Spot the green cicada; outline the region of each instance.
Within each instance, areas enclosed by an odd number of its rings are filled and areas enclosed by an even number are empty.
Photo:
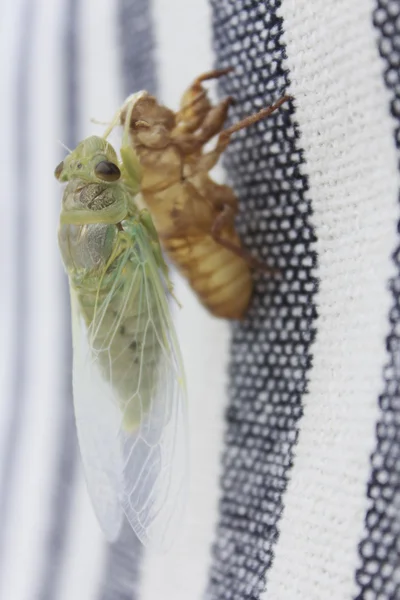
[[[185,499],[186,447],[186,394],[182,362],[168,303],[171,287],[156,232],[149,213],[138,208],[137,195],[140,190],[140,168],[130,150],[121,148],[122,161],[105,137],[92,136],[82,141],[54,171],[59,182],[66,182],[60,219],[59,244],[70,284],[74,351],[73,367],[74,406],[80,449],[89,493],[101,527],[109,540],[116,540],[125,516],[143,544],[164,548],[169,545],[180,522]]]

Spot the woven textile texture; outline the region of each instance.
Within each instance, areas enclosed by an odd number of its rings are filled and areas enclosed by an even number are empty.
[[[0,333],[0,598],[23,600],[400,600],[400,243],[399,239],[400,51],[400,0],[190,0],[53,0],[16,0],[4,4],[0,21],[0,64],[3,120],[0,159],[2,230],[0,238]],[[52,172],[67,150],[85,137],[104,130],[91,120],[108,121],[127,95],[145,88],[176,110],[183,91],[202,71],[229,66],[234,70],[209,86],[212,99],[233,96],[227,126],[288,94],[293,98],[269,118],[235,134],[214,177],[232,185],[239,199],[238,232],[253,255],[279,271],[275,277],[255,272],[255,292],[244,320],[230,323],[212,318],[199,304],[185,281],[174,273],[175,291],[184,308],[174,313],[188,380],[191,488],[187,512],[178,541],[166,556],[145,551],[128,526],[114,545],[105,543],[89,502],[79,458],[73,415],[71,380],[72,357],[68,292],[57,245],[57,227],[62,191]]]
[[[224,598],[257,597],[265,585],[265,570],[272,562],[273,548],[278,536],[278,522],[283,506],[283,497],[298,435],[298,423],[302,413],[302,397],[307,385],[307,372],[311,362],[311,346],[314,335],[316,312],[314,297],[318,282],[313,272],[318,262],[312,243],[316,239],[310,220],[312,205],[305,193],[309,183],[299,170],[303,159],[297,123],[291,105],[274,114],[266,121],[238,134],[227,151],[225,166],[242,201],[238,226],[244,242],[254,253],[280,272],[279,280],[258,276],[252,305],[244,322],[234,326],[231,354],[230,402],[227,414],[228,428],[223,463],[221,514],[217,531],[209,592],[211,597]],[[282,41],[282,18],[277,16],[277,2],[251,3],[241,7],[239,3],[214,2],[214,45],[219,67],[234,67],[234,74],[221,84],[221,94],[234,96],[236,104],[230,118],[237,120],[273,102],[288,91],[289,78],[285,68],[285,47]]]
[[[361,562],[361,566],[357,572],[357,580],[359,587],[358,599],[380,597],[387,598],[400,596],[400,410],[400,371],[399,367],[400,345],[400,250],[398,246],[393,255],[397,272],[390,282],[392,305],[389,315],[390,329],[386,341],[389,356],[384,369],[384,382],[383,391],[379,398],[380,415],[376,429],[377,443],[371,458],[372,470],[368,485],[368,496],[370,503],[366,518],[366,534],[359,547]],[[394,136],[397,152],[400,147],[400,49],[397,41],[400,36],[400,4],[379,1],[373,13],[373,21],[378,33],[379,50],[384,64],[384,80],[391,93],[390,109],[396,121]]]

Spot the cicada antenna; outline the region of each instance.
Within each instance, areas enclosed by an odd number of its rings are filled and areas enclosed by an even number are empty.
[[[72,153],[72,150],[67,146],[60,140],[57,140],[60,145],[66,150],[70,153]]]

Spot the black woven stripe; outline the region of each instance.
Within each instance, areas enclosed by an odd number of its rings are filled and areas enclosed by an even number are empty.
[[[378,598],[384,600],[400,599],[400,361],[400,245],[393,256],[397,273],[390,286],[393,298],[393,305],[389,316],[390,330],[386,343],[390,358],[384,372],[385,389],[379,399],[379,404],[381,411],[376,430],[377,441],[376,448],[371,458],[372,471],[368,486],[368,496],[370,500],[370,506],[365,519],[367,534],[359,546],[361,566],[356,575],[359,591],[356,598],[362,600],[369,598]],[[374,24],[379,34],[379,50],[385,64],[385,83],[392,93],[391,111],[397,122],[394,141],[398,150],[400,149],[400,52],[399,48],[400,30],[400,3],[379,0],[374,15]]]
[[[300,172],[302,157],[298,130],[292,109],[286,106],[267,120],[236,135],[226,154],[225,165],[240,199],[239,229],[245,245],[271,266],[281,269],[281,280],[275,280],[258,274],[253,301],[245,321],[234,325],[230,370],[230,400],[227,415],[227,432],[223,459],[222,492],[219,521],[207,597],[214,599],[256,599],[265,587],[268,569],[272,561],[292,458],[311,359],[311,345],[314,337],[316,312],[314,301],[317,283],[311,272],[317,261],[312,245],[315,238],[310,222],[311,207],[306,198],[307,180]],[[236,103],[230,114],[234,121],[276,101],[287,89],[290,78],[283,65],[285,50],[281,38],[283,22],[277,17],[278,1],[212,0],[214,43],[218,67],[234,66],[235,72],[221,81],[221,94],[234,96]]]
[[[119,0],[118,7],[118,12],[120,51],[122,66],[124,94],[128,95],[136,91],[144,89],[156,94],[156,74],[154,56],[153,28],[150,2],[146,0]],[[99,600],[133,600],[139,597],[140,564],[142,556],[142,545],[136,537],[127,521],[125,521],[122,533],[118,541],[109,548],[103,581],[99,590]]]

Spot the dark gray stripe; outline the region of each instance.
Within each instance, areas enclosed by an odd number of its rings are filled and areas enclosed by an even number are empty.
[[[57,401],[61,402],[60,421],[58,429],[61,433],[55,451],[58,458],[53,479],[51,505],[49,511],[49,524],[43,560],[43,568],[37,595],[38,600],[55,600],[60,590],[58,589],[66,547],[67,531],[71,521],[72,498],[76,480],[78,457],[72,395],[72,346],[68,284],[66,276],[63,272],[60,259],[60,278],[59,285],[62,291],[64,320],[59,369],[60,375],[60,393]],[[65,74],[63,96],[65,103],[64,107],[65,133],[64,141],[69,148],[74,148],[78,142],[78,85],[79,63],[77,34],[78,28],[78,12],[79,0],[68,0],[65,5],[63,56],[61,61],[62,71]],[[59,161],[55,157],[55,164]]]
[[[118,14],[120,50],[122,64],[123,82],[125,96],[143,89],[153,94],[157,93],[157,83],[154,53],[154,37],[151,13],[152,3],[148,0],[118,0]]]
[[[126,96],[138,90],[144,89],[156,94],[156,75],[154,57],[154,46],[153,27],[151,13],[151,3],[146,0],[119,0],[118,7],[118,14],[120,50],[122,65],[124,92]],[[139,596],[138,589],[142,546],[134,534],[126,520],[119,540],[109,548],[103,582],[99,591],[99,600],[132,600]]]
[[[140,564],[142,556],[142,545],[134,533],[129,523],[124,521],[122,532],[117,542],[109,546],[108,556],[107,556],[103,579],[99,588],[98,596],[99,600],[134,600],[139,598],[140,570]]]
[[[18,167],[18,174],[15,178],[16,186],[16,216],[14,237],[15,245],[13,253],[15,258],[14,268],[17,275],[14,279],[15,285],[14,313],[12,317],[15,350],[11,357],[10,370],[13,374],[12,390],[8,402],[10,406],[10,420],[6,431],[5,448],[1,463],[0,486],[0,577],[3,569],[5,536],[9,515],[13,484],[21,435],[21,427],[27,399],[25,387],[27,374],[27,357],[30,340],[28,338],[28,324],[30,312],[29,293],[27,282],[28,274],[27,270],[30,234],[30,198],[32,193],[28,179],[29,167],[28,143],[30,116],[29,88],[28,78],[36,14],[36,4],[34,0],[25,0],[21,15],[21,21],[18,26],[20,33],[20,43],[17,61],[17,71],[16,88],[14,89],[16,146],[15,163]]]
[[[389,318],[390,333],[386,341],[389,359],[383,374],[384,390],[378,401],[381,411],[376,430],[376,448],[371,457],[372,469],[367,491],[370,502],[370,507],[365,517],[366,535],[359,546],[359,550],[361,565],[356,574],[358,587],[357,600],[362,600],[367,597],[387,600],[400,598],[400,361],[400,245],[393,257],[396,266],[397,274],[390,284],[393,302]],[[379,0],[374,15],[374,23],[379,33],[379,49],[385,65],[385,83],[392,93],[390,109],[397,122],[394,143],[400,151],[400,79],[398,42],[400,38],[400,5]]]
[[[238,225],[243,242],[257,256],[281,271],[280,280],[257,274],[253,300],[245,320],[234,325],[230,367],[230,393],[221,484],[222,496],[207,597],[214,600],[256,599],[264,589],[279,533],[279,522],[284,504],[284,496],[290,474],[311,361],[311,347],[315,334],[316,318],[315,295],[317,284],[312,272],[318,262],[313,245],[315,237],[310,220],[312,209],[307,197],[308,183],[300,168],[303,161],[299,132],[292,106],[287,104],[266,120],[236,135],[226,153],[225,165],[241,201]],[[288,88],[289,74],[284,70],[285,48],[281,39],[283,23],[276,13],[281,2],[233,2],[229,0],[212,0],[214,41],[218,67],[234,67],[234,72],[220,81],[222,95],[235,97],[236,103],[231,112],[233,122],[279,99]]]

